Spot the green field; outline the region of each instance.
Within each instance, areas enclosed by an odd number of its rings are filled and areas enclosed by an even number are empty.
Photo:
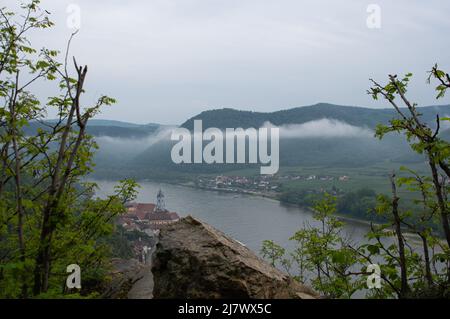
[[[374,166],[351,168],[339,168],[311,167],[289,168],[279,174],[319,175],[324,175],[336,177],[333,181],[327,181],[315,180],[305,181],[301,180],[297,181],[288,181],[283,185],[287,189],[319,189],[321,188],[328,189],[334,186],[346,192],[353,191],[363,188],[368,188],[372,189],[378,193],[386,193],[390,192],[390,187],[389,176],[394,169],[398,176],[406,176],[409,174],[400,170],[401,165],[392,163],[385,163]],[[423,165],[415,165],[415,167],[408,166],[408,168],[421,172],[425,172],[426,167]],[[337,177],[345,175],[349,177],[348,181],[339,181]],[[404,191],[400,189],[399,191]]]
[[[429,174],[425,163],[417,164],[402,165],[401,163],[386,162],[364,167],[282,167],[278,173],[279,176],[288,175],[296,175],[307,176],[311,175],[322,176],[331,176],[335,178],[331,181],[327,180],[323,181],[318,179],[312,180],[280,180],[281,188],[281,192],[294,191],[329,191],[334,187],[345,193],[352,192],[365,188],[373,190],[379,194],[391,195],[391,189],[389,176],[394,170],[397,176],[409,176],[409,173],[400,169],[403,166],[425,175]],[[401,199],[401,203],[405,206],[412,207],[412,200],[419,195],[408,190],[403,187],[398,187],[398,194]],[[230,176],[253,176],[260,173],[254,169],[233,171],[224,174]],[[347,176],[350,178],[346,181],[339,181],[339,176]]]

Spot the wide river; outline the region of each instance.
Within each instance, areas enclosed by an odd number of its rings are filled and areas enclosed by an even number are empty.
[[[156,202],[156,195],[159,189],[163,191],[165,198],[166,208],[171,211],[175,211],[181,216],[191,215],[204,221],[244,244],[258,254],[263,240],[272,240],[290,250],[295,246],[288,240],[293,234],[307,223],[315,225],[311,212],[297,207],[286,206],[274,200],[248,195],[238,195],[230,193],[203,190],[182,186],[149,182],[141,182],[140,192],[136,200],[138,202]],[[350,237],[355,242],[361,242],[368,230],[368,224],[351,220],[346,222],[345,235]],[[98,196],[102,197],[113,193],[115,182],[97,181],[99,187]]]

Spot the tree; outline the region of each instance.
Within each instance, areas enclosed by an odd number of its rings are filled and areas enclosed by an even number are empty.
[[[317,201],[314,210],[314,218],[317,222],[318,226],[305,225],[302,229],[296,232],[290,239],[296,243],[296,247],[294,251],[290,253],[290,259],[285,257],[285,250],[272,242],[265,241],[263,246],[262,255],[270,260],[273,267],[279,262],[283,265],[290,265],[289,270],[293,265],[297,265],[297,271],[294,279],[304,283],[308,282],[318,291],[331,298],[349,298],[358,290],[362,282],[357,276],[359,272],[354,272],[355,266],[358,262],[358,256],[353,250],[348,247],[349,243],[342,235],[342,230],[343,222],[339,221],[334,215],[336,211],[336,198],[326,193],[322,199]],[[310,278],[309,282],[306,278]]]
[[[285,249],[271,241],[272,240],[265,240],[262,245],[261,252],[262,256],[268,259],[274,268],[277,262],[277,261],[281,259],[285,254]]]
[[[375,99],[382,97],[391,104],[398,114],[398,118],[392,119],[388,125],[377,125],[376,136],[382,138],[387,133],[396,132],[405,134],[408,141],[414,151],[426,157],[430,171],[430,177],[420,175],[410,170],[412,177],[400,179],[400,183],[405,184],[421,194],[422,212],[414,215],[412,223],[407,217],[401,219],[398,208],[398,199],[395,193],[395,180],[391,178],[393,188],[392,213],[394,219],[395,231],[398,241],[398,249],[401,272],[401,285],[399,296],[407,296],[410,292],[410,288],[407,283],[408,279],[407,273],[409,268],[406,264],[404,237],[402,233],[402,226],[415,233],[421,238],[425,270],[419,274],[419,281],[415,280],[416,292],[424,289],[420,284],[424,278],[428,290],[433,289],[435,284],[439,284],[439,289],[445,294],[449,287],[450,279],[450,253],[449,249],[450,245],[449,207],[447,197],[447,181],[450,176],[449,162],[450,154],[450,143],[440,137],[441,121],[448,121],[448,118],[441,118],[437,114],[435,127],[432,127],[421,119],[420,111],[415,103],[410,102],[407,96],[407,90],[412,74],[408,73],[400,81],[397,75],[389,75],[389,82],[384,86],[373,80],[373,87],[367,92]],[[446,91],[450,86],[449,76],[435,65],[429,73],[428,81],[435,79],[439,82],[436,88],[437,93],[437,99],[444,97]],[[438,282],[434,281],[431,271],[429,246],[430,242],[441,246],[442,252],[434,255],[433,259],[439,256],[440,261],[445,265],[444,273],[436,271]],[[441,245],[439,240],[434,238],[430,226],[431,220],[436,224],[440,224],[440,229],[446,241],[446,245]],[[412,252],[412,259],[423,259]],[[404,108],[399,107],[398,99],[403,103]],[[437,213],[439,217],[439,222],[433,220]]]
[[[384,86],[373,80],[373,87],[367,92],[375,99],[382,97],[392,105],[398,116],[389,121],[389,125],[379,124],[376,130],[376,137],[383,138],[387,133],[396,132],[405,135],[413,150],[426,158],[430,173],[426,177],[404,167],[400,168],[410,174],[406,177],[397,177],[394,172],[389,175],[392,196],[378,195],[375,212],[383,224],[371,224],[371,229],[367,235],[367,242],[357,245],[343,239],[339,230],[343,225],[334,217],[335,207],[330,197],[325,197],[315,208],[315,218],[320,223],[316,226],[306,225],[290,239],[298,241],[298,247],[293,253],[293,258],[300,266],[298,278],[305,278],[303,270],[309,271],[310,282],[315,289],[327,296],[336,297],[351,297],[355,291],[365,289],[362,278],[368,275],[364,268],[371,264],[379,264],[381,271],[382,288],[366,292],[368,297],[379,298],[450,297],[450,248],[449,205],[447,196],[449,189],[449,175],[450,144],[440,136],[441,122],[450,120],[437,115],[434,128],[424,122],[416,104],[410,102],[407,96],[407,90],[412,74],[408,74],[400,80],[396,75],[390,75],[388,83]],[[429,73],[428,81],[437,80],[437,98],[443,98],[450,85],[450,76],[435,65]],[[399,206],[400,199],[397,190],[398,184],[420,195],[414,199],[415,211],[403,209]],[[416,234],[421,240],[421,249],[414,248],[407,232]],[[402,102],[405,108],[400,107],[398,100]]]
[[[436,129],[432,128],[422,121],[417,105],[409,101],[406,95],[409,81],[413,74],[409,73],[399,80],[397,75],[390,75],[388,84],[383,86],[372,80],[374,85],[368,92],[374,99],[378,99],[380,95],[391,104],[400,117],[390,121],[390,125],[378,125],[376,134],[380,139],[386,134],[390,132],[396,132],[405,134],[413,150],[426,156],[431,173],[433,183],[438,204],[442,227],[448,247],[450,245],[449,207],[445,197],[445,188],[440,177],[439,167],[449,179],[450,175],[450,170],[448,162],[450,155],[450,144],[439,136],[441,125],[441,120],[448,121],[447,118],[442,119],[437,114],[436,123]],[[443,72],[438,70],[436,65],[432,70],[430,76],[433,76],[443,83],[436,88],[439,92],[437,98],[443,97],[447,87],[443,77]],[[406,107],[405,109],[401,109],[395,100],[399,97]]]
[[[78,65],[75,58],[71,58],[75,72],[74,78],[70,75],[69,50],[74,33],[69,40],[63,62],[58,62],[58,51],[45,49],[36,50],[27,36],[31,31],[53,27],[46,11],[39,8],[39,0],[33,0],[21,6],[23,14],[11,12],[4,8],[0,8],[0,96],[3,105],[0,109],[0,285],[0,295],[8,297],[24,297],[45,295],[54,290],[61,293],[65,275],[65,267],[72,263],[78,263],[87,277],[105,268],[108,247],[100,243],[99,239],[111,233],[113,218],[124,211],[124,202],[134,198],[136,185],[132,180],[125,180],[117,187],[115,193],[106,199],[99,199],[92,196],[97,185],[83,181],[92,168],[92,156],[97,146],[93,138],[86,133],[87,122],[98,113],[102,107],[114,104],[114,99],[103,95],[91,106],[83,107],[82,99],[88,67]],[[31,91],[33,85],[40,81],[57,81],[59,94],[42,103]],[[41,123],[47,129],[40,129],[32,136],[25,134],[24,128],[33,121]],[[57,121],[46,121],[45,118],[50,110],[56,110]],[[19,278],[16,284],[13,278]]]

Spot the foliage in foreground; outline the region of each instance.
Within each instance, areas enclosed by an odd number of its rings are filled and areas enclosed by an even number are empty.
[[[82,99],[88,66],[78,66],[76,60],[68,58],[70,40],[62,63],[58,61],[58,52],[46,49],[35,50],[26,34],[50,27],[54,24],[49,20],[47,12],[39,8],[39,1],[33,0],[21,6],[21,13],[16,13],[0,8],[0,98],[2,104],[0,108],[0,298],[29,298],[80,297],[78,292],[71,295],[65,284],[67,276],[66,267],[71,264],[77,264],[81,267],[83,283],[81,295],[94,297],[108,270],[110,248],[103,239],[113,232],[114,227],[112,222],[115,216],[124,212],[124,202],[134,198],[136,185],[132,180],[124,180],[116,188],[114,194],[103,199],[93,197],[97,185],[83,181],[92,168],[92,157],[96,147],[95,141],[85,132],[88,121],[98,113],[103,106],[115,103],[112,98],[101,96],[94,105],[83,107]],[[57,94],[42,103],[31,91],[35,84],[44,81],[54,82]],[[30,122],[42,122],[48,129],[38,130],[36,134],[25,134],[24,130]],[[50,123],[42,121],[49,114],[57,114],[57,121]],[[69,61],[74,64],[75,76],[69,75]]]
[[[367,92],[375,99],[382,97],[392,105],[398,116],[390,121],[389,125],[377,125],[376,137],[382,138],[386,134],[393,132],[404,134],[412,149],[426,158],[430,171],[430,175],[424,176],[404,167],[400,168],[410,176],[398,178],[394,171],[390,175],[392,196],[378,195],[375,211],[378,220],[385,220],[382,224],[372,224],[365,243],[357,245],[344,236],[344,223],[336,218],[336,198],[328,194],[314,206],[316,225],[306,225],[289,239],[296,243],[296,249],[288,254],[284,248],[271,241],[264,241],[260,253],[274,265],[280,264],[299,281],[312,285],[317,291],[330,298],[347,298],[364,296],[374,298],[450,298],[450,216],[448,199],[450,171],[449,165],[450,151],[450,144],[440,137],[441,122],[450,119],[437,117],[434,127],[423,121],[418,106],[407,99],[407,90],[412,74],[408,74],[402,79],[390,74],[388,84],[381,85],[372,80],[374,86]],[[429,73],[429,82],[432,78],[439,83],[436,89],[438,98],[443,98],[450,85],[450,76],[435,65]],[[414,200],[416,211],[400,208],[397,189],[400,185],[420,194],[420,198]],[[380,288],[369,289],[367,284],[373,274],[372,270],[367,266],[377,264],[380,271]],[[403,108],[399,106],[397,99],[404,104]]]

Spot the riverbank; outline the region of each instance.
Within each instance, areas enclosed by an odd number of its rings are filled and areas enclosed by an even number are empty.
[[[186,187],[198,190],[210,191],[214,192],[231,194],[251,196],[251,197],[260,198],[278,203],[284,206],[296,209],[300,209],[308,212],[312,214],[314,213],[314,209],[309,206],[302,206],[286,202],[280,200],[275,192],[269,193],[251,191],[239,190],[235,189],[203,187],[199,186],[192,182],[185,183],[167,182],[163,182],[167,184],[179,186]],[[357,218],[342,214],[337,212],[335,216],[341,221],[352,224],[357,224],[361,226],[366,227],[370,229],[371,225],[376,226],[380,226],[381,224],[377,222],[372,221],[368,219]],[[421,242],[420,237],[416,234],[408,232],[404,232],[403,234],[413,240],[418,244],[422,243]],[[144,182],[152,182],[147,180]]]
[[[199,186],[191,182],[187,183],[167,182],[163,182],[171,185],[181,186],[190,188],[198,190],[202,190],[215,192],[249,196],[262,198],[267,200],[271,200],[280,204],[287,207],[295,208],[307,211],[314,214],[314,209],[309,206],[302,206],[286,202],[280,200],[275,192],[271,193],[258,192],[254,191],[236,190],[224,188],[219,188],[203,187]],[[342,214],[337,213],[335,214],[340,220],[354,223],[358,223],[365,226],[370,226],[371,224],[380,225],[369,220],[352,217],[347,216]],[[147,180],[142,180],[145,182],[151,182],[153,181]]]
[[[255,207],[242,206],[242,202],[245,198],[256,199],[258,203],[252,201],[254,206],[261,206],[268,210],[273,209],[273,204],[284,208],[288,211],[295,211],[297,215],[301,218],[302,213],[307,213],[312,219],[314,211],[311,207],[301,206],[281,201],[273,194],[265,194],[261,192],[257,192],[249,191],[245,192],[222,188],[199,187],[194,182],[182,182],[164,181],[156,182],[148,180],[140,180],[141,185],[151,184],[155,186],[154,194],[149,196],[155,196],[159,188],[162,188],[164,192],[169,188],[162,185],[170,185],[178,187],[188,190],[193,190],[197,192],[211,192],[230,196],[227,201],[226,207],[231,207],[236,206],[235,210],[244,211],[252,211]],[[350,216],[337,213],[336,215],[338,219],[344,222],[351,228],[354,227],[366,229],[359,234],[363,237],[369,232],[371,224],[376,225],[380,224],[367,219],[361,219]],[[196,203],[191,199],[188,207],[191,207],[189,214],[198,214],[198,210],[204,210],[204,200],[211,196],[203,194],[203,198],[199,198]],[[178,207],[172,207],[172,199],[167,199],[168,206],[176,210],[183,212],[187,207],[185,204]],[[151,202],[154,197],[146,198],[139,200],[145,202]],[[406,235],[416,238],[420,240],[416,234],[409,233]],[[262,200],[274,203],[270,205],[264,204]],[[111,180],[103,180],[103,182],[111,183]],[[286,238],[288,238],[293,234],[288,234]],[[231,200],[234,205],[229,205]],[[204,211],[205,215],[208,212]],[[193,208],[194,206],[199,208]]]

